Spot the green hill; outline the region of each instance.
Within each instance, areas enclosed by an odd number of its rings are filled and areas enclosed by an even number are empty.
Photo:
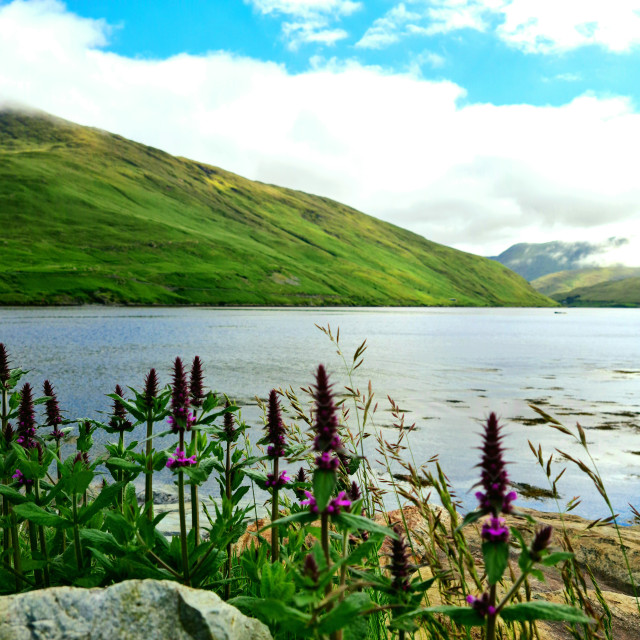
[[[42,114],[0,111],[0,303],[5,304],[62,304],[87,302],[141,304],[334,305],[493,305],[538,306],[554,303],[534,290],[520,277],[494,261],[456,251],[322,197],[251,181],[224,170],[168,154],[103,131],[84,127]]]
[[[554,295],[555,299],[569,306],[600,307],[640,307],[640,277],[631,277],[618,280],[603,282],[592,286],[575,288],[567,292],[559,293]]]
[[[543,276],[532,281],[531,284],[536,290],[545,295],[555,297],[559,294],[564,294],[576,288],[587,287],[610,281],[619,280],[636,276],[640,276],[640,267],[611,266],[607,267],[590,268],[562,271]]]

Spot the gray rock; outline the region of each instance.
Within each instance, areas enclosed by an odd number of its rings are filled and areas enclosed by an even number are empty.
[[[247,617],[212,592],[190,588],[171,581],[141,580],[130,580],[102,589],[84,589],[72,587],[58,587],[0,598],[0,640],[149,640],[155,638],[166,640],[271,640],[271,633],[262,622]]]

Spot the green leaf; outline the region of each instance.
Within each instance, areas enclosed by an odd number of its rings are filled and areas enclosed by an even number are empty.
[[[112,534],[107,532],[96,529],[80,529],[80,537],[83,542],[87,542],[88,545],[105,553],[112,554],[119,554],[124,550]]]
[[[280,601],[275,599],[266,599],[248,596],[241,596],[230,599],[228,603],[252,615],[258,613],[270,620],[284,623],[286,622],[289,627],[291,622],[298,622],[297,628],[300,628],[311,620],[311,616],[292,607],[286,605]]]
[[[106,463],[106,467],[112,467],[123,470],[136,472],[141,473],[145,468],[140,465],[130,461],[120,458],[114,457],[108,459]]]
[[[505,621],[513,621],[553,620],[587,624],[591,624],[595,622],[582,611],[569,605],[552,603],[544,601],[531,601],[508,606],[501,610],[500,614]]]
[[[459,532],[462,528],[475,522],[485,515],[485,512],[481,510],[476,510],[467,513],[464,518],[462,523],[456,528],[455,532]]]
[[[569,552],[556,552],[550,554],[542,559],[541,562],[544,566],[553,566],[559,562],[570,560],[574,554]]]
[[[11,503],[16,504],[20,504],[26,502],[30,502],[33,500],[18,491],[6,485],[0,484],[0,494],[8,497]]]
[[[337,480],[337,475],[335,471],[323,470],[315,470],[313,478],[313,491],[319,512],[323,512],[327,506],[335,488]]]
[[[32,503],[24,503],[14,506],[14,512],[21,517],[29,520],[37,525],[50,526],[60,529],[71,527],[72,523],[64,518],[46,511],[40,507]]]
[[[341,513],[336,516],[332,516],[332,521],[335,523],[341,524],[345,527],[352,530],[363,530],[384,535],[397,540],[397,536],[394,531],[387,527],[379,524],[365,517],[349,513]]]
[[[112,485],[106,486],[92,503],[80,510],[78,520],[81,525],[89,521],[96,513],[109,506],[114,502],[121,489],[125,484],[125,482],[119,482]]]
[[[498,543],[484,542],[482,545],[482,549],[487,577],[489,584],[496,584],[502,577],[508,565],[509,553],[509,545],[505,542]]]
[[[354,617],[372,608],[372,603],[369,594],[362,592],[350,594],[328,613],[322,619],[318,627],[319,633],[326,634],[330,634],[341,629],[351,623]]]
[[[93,470],[83,469],[78,465],[72,472],[72,473],[69,477],[65,479],[65,486],[69,488],[70,491],[77,494],[81,494],[85,492],[90,484],[94,476]]]

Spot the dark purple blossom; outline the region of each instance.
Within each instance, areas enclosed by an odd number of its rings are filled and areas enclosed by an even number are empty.
[[[28,487],[34,485],[34,479],[27,479],[21,471],[20,469],[17,469],[15,473],[13,474],[12,478],[16,480],[16,481],[21,488],[23,486]]]
[[[10,376],[9,357],[4,344],[0,342],[0,385],[5,386]]]
[[[233,438],[236,431],[234,424],[234,416],[232,412],[226,412],[224,415],[223,424],[224,432],[228,438]],[[227,400],[225,404],[225,408],[229,408],[231,406],[229,401]]]
[[[157,375],[155,368],[151,368],[149,372],[145,378],[144,389],[144,395],[145,403],[148,408],[153,408],[153,400],[157,397],[159,385]]]
[[[76,455],[73,460],[73,467],[77,464],[86,469],[89,469],[90,465],[90,460],[87,452],[81,452],[79,451]]]
[[[46,379],[43,384],[43,392],[45,396],[49,397],[45,404],[46,418],[46,424],[53,428],[52,436],[57,442],[65,435],[59,428],[59,426],[62,422],[59,406],[53,385]]]
[[[203,371],[202,362],[199,356],[195,356],[192,365],[190,376],[190,392],[191,404],[195,407],[201,407],[204,400]]]
[[[35,448],[36,444],[35,440],[36,428],[34,413],[34,408],[32,394],[32,389],[29,383],[25,383],[21,391],[21,397],[18,412],[18,436],[17,441],[24,449],[31,449]]]
[[[509,481],[503,456],[501,427],[495,413],[491,413],[487,420],[483,437],[481,468],[481,479],[480,483],[484,490],[476,492],[476,497],[480,504],[480,509],[487,513],[492,513],[494,517],[498,517],[500,513],[509,513],[513,510],[511,504],[516,498],[516,492],[508,491]]]
[[[389,569],[393,577],[392,588],[399,592],[406,592],[410,590],[410,578],[415,568],[410,562],[410,555],[405,536],[405,531],[402,523],[396,523],[393,527],[393,531],[396,533],[397,539],[391,539],[391,553],[389,555],[391,561]]]
[[[190,430],[191,426],[195,421],[193,414],[189,410],[189,405],[190,401],[186,375],[183,364],[179,356],[174,363],[172,391],[171,411],[171,415],[168,420],[173,432],[177,433]]]
[[[338,458],[329,463],[327,458],[333,459],[333,454],[342,449],[342,443],[338,434],[338,420],[336,408],[333,398],[332,388],[329,383],[327,373],[323,365],[319,365],[316,376],[316,382],[313,395],[316,407],[315,418],[315,431],[314,448],[317,452],[329,454],[328,458],[324,457],[321,468],[328,469],[337,469],[339,462]]]
[[[504,518],[497,518],[492,516],[488,520],[484,522],[482,529],[482,539],[487,542],[494,543],[502,543],[508,541],[510,533],[508,527],[506,527]]]
[[[317,563],[313,554],[310,553],[306,555],[303,566],[303,574],[311,580],[314,584],[318,582],[319,578],[319,571]]]
[[[186,458],[186,453],[179,448],[176,448],[174,457],[169,457],[165,466],[171,469],[192,466],[196,466],[196,456],[194,455]]]
[[[267,487],[272,487],[278,489],[282,488],[291,481],[291,478],[287,476],[286,471],[282,471],[276,480],[273,473],[267,474],[267,479],[265,483]]]
[[[483,617],[495,615],[496,611],[495,607],[490,604],[490,597],[488,593],[484,593],[479,598],[469,595],[466,598],[467,603],[480,614],[479,615]]]
[[[109,424],[111,428],[119,432],[130,431],[133,427],[132,423],[127,418],[126,410],[122,403],[118,400],[114,398],[111,418]],[[120,385],[116,385],[114,393],[122,398],[124,397],[124,393]]]
[[[267,433],[266,439],[269,444],[267,451],[267,455],[272,458],[279,458],[285,456],[285,430],[281,415],[281,410],[276,390],[272,389],[269,395],[268,404],[268,412],[266,428]]]
[[[543,526],[537,529],[534,539],[531,546],[530,555],[533,561],[539,561],[541,558],[541,552],[547,549],[550,545],[553,532],[553,527],[549,525],[547,526]]]
[[[361,494],[360,490],[357,483],[353,480],[349,491],[349,498],[350,498],[352,502],[354,502],[358,500],[362,497]]]

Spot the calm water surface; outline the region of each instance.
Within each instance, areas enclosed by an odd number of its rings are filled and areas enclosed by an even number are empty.
[[[437,454],[460,497],[472,507],[479,439],[479,421],[493,410],[505,421],[512,480],[546,487],[546,481],[526,442],[541,443],[546,457],[557,448],[581,455],[568,437],[530,421],[537,416],[527,405],[534,402],[569,426],[579,421],[586,430],[592,452],[617,511],[629,514],[628,502],[640,504],[640,310],[569,309],[562,313],[549,309],[161,309],[84,307],[76,308],[0,308],[0,340],[8,346],[14,365],[31,370],[27,379],[39,390],[45,377],[53,381],[68,417],[99,417],[98,410],[108,411],[110,402],[105,396],[117,383],[140,388],[148,369],[156,366],[164,383],[169,381],[171,363],[177,355],[189,362],[197,353],[205,360],[208,386],[238,399],[245,419],[257,428],[261,423],[254,396],[266,397],[271,387],[309,385],[318,362],[327,365],[337,386],[347,383],[343,363],[326,336],[314,324],[340,328],[340,342],[347,359],[366,337],[368,346],[363,367],[358,368],[355,383],[364,390],[370,379],[380,405],[374,420],[387,439],[394,439],[386,395],[392,396],[406,412],[407,423],[417,423],[411,442],[418,462]],[[578,494],[584,500],[576,512],[592,517],[607,515],[603,504],[582,474],[569,467],[560,484],[561,503]],[[521,505],[554,509],[554,504],[520,500]],[[215,484],[210,482],[209,493],[216,495]]]

